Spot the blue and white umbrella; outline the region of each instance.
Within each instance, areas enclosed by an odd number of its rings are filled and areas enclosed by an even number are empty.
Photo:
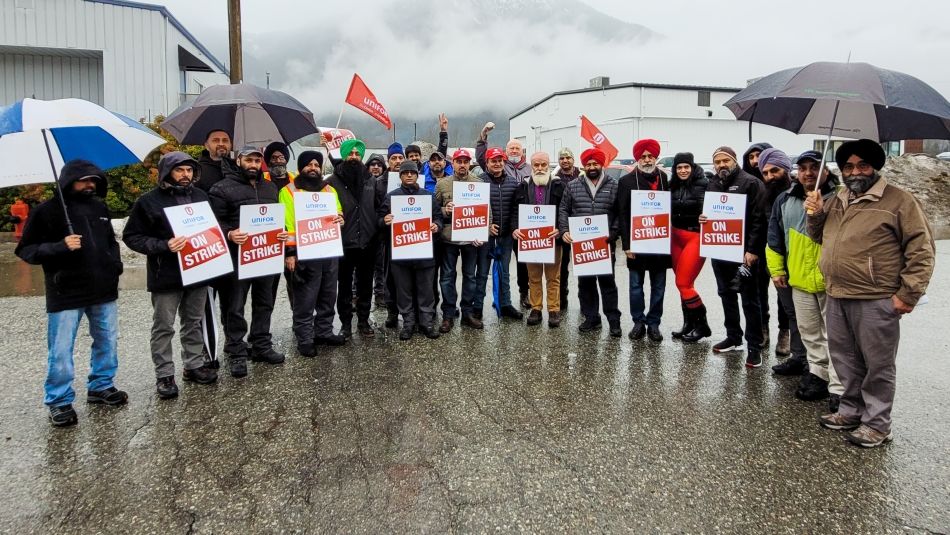
[[[138,122],[81,99],[41,100],[25,99],[0,109],[0,161],[4,162],[0,169],[0,187],[49,182],[55,182],[64,163],[74,159],[85,159],[104,169],[141,162],[153,150],[167,141]]]

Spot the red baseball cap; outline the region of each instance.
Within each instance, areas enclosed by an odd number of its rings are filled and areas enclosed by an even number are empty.
[[[452,160],[463,158],[471,160],[472,158],[471,153],[464,149],[457,149],[452,156]]]
[[[499,157],[506,158],[505,152],[502,148],[498,147],[492,147],[487,150],[486,155],[486,160],[490,160]]]

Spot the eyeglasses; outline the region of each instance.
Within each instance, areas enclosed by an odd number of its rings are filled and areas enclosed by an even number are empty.
[[[842,166],[842,171],[850,174],[852,172],[856,169],[861,173],[866,173],[872,170],[872,165],[866,162],[862,161],[856,164],[847,163]]]
[[[369,167],[382,167],[382,166],[379,162],[375,161],[369,164]]]
[[[286,163],[287,159],[281,155],[275,155],[273,156],[272,156],[270,161],[275,163],[276,164],[282,163]]]

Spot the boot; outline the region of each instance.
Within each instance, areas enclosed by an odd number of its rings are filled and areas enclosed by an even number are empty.
[[[680,339],[686,334],[693,330],[694,325],[693,324],[694,318],[690,311],[685,304],[680,305],[683,313],[684,321],[683,325],[680,330],[671,332],[673,339]]]
[[[693,343],[697,342],[703,338],[711,336],[711,330],[707,321],[706,307],[703,304],[698,307],[693,309],[687,309],[693,319],[693,327],[691,331],[682,335],[681,339],[685,342],[689,343]]]
[[[776,345],[775,354],[781,356],[786,356],[791,353],[790,346],[790,329],[780,329]]]

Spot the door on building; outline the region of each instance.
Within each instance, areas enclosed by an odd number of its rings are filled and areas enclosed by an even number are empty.
[[[104,99],[102,53],[97,51],[28,47],[0,46],[0,105],[8,105],[24,98],[33,98],[45,100],[65,98],[79,98],[103,105]]]

